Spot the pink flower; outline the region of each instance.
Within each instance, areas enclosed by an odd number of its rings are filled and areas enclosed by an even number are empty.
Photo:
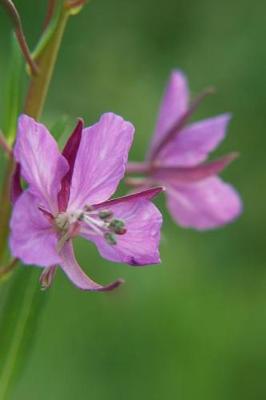
[[[187,81],[182,72],[174,71],[171,76],[162,101],[156,126],[149,151],[145,163],[129,163],[127,172],[143,174],[145,178],[128,178],[127,183],[141,189],[157,185],[164,185],[166,192],[168,209],[175,221],[181,226],[194,228],[200,230],[214,228],[230,222],[240,215],[242,207],[240,197],[232,186],[223,182],[217,175],[234,159],[235,155],[231,154],[212,162],[206,162],[209,153],[217,147],[225,136],[228,123],[231,115],[224,114],[187,125],[188,120],[206,94],[206,93],[189,106],[189,93]]]
[[[88,128],[83,129],[83,124],[80,120],[61,154],[54,139],[44,125],[23,114],[19,119],[17,139],[14,150],[15,159],[19,163],[22,176],[29,186],[21,195],[18,186],[19,169],[14,176],[13,196],[16,200],[11,220],[11,229],[10,246],[13,256],[19,258],[26,264],[34,264],[45,268],[40,280],[43,286],[49,286],[53,277],[56,264],[60,266],[72,282],[81,289],[97,291],[111,290],[123,281],[119,280],[107,286],[102,286],[94,282],[82,271],[75,258],[73,250],[72,239],[78,235],[92,241],[97,247],[101,255],[108,260],[125,263],[136,266],[160,262],[158,249],[162,219],[160,212],[150,201],[162,188],[156,188],[134,195],[108,200],[115,191],[124,174],[129,150],[133,139],[134,127],[115,114],[107,113],[102,116],[98,123]]]

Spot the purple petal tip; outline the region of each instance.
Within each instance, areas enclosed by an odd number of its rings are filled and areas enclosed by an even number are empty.
[[[118,279],[110,284],[99,289],[97,290],[100,291],[111,291],[117,288],[121,285],[125,283],[125,280],[121,278]]]

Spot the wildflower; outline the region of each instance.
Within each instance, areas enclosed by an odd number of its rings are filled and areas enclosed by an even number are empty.
[[[137,266],[160,262],[158,247],[162,218],[160,213],[150,200],[161,191],[160,187],[116,199],[108,200],[115,191],[125,171],[128,153],[134,135],[134,127],[115,114],[107,113],[100,118],[99,122],[88,128],[83,129],[83,124],[80,120],[65,146],[61,155],[54,139],[44,125],[25,115],[19,118],[17,139],[14,149],[14,156],[21,169],[21,174],[29,187],[24,191],[19,190],[18,169],[16,170],[12,192],[15,203],[11,221],[11,229],[10,246],[13,256],[19,258],[26,264],[34,264],[45,268],[41,278],[41,284],[45,287],[50,285],[55,272],[55,266],[59,265],[74,284],[81,289],[98,291],[111,290],[123,281],[118,280],[106,286],[95,283],[82,271],[74,256],[72,239],[77,236],[81,236],[93,242],[103,257],[109,260]]]
[[[226,129],[230,118],[230,114],[224,114],[187,125],[188,119],[207,93],[203,93],[196,101],[189,106],[189,91],[185,76],[179,71],[174,71],[171,76],[163,98],[153,138],[145,163],[128,163],[127,173],[139,173],[145,177],[129,177],[126,183],[137,188],[145,188],[160,184],[165,187],[168,209],[174,220],[181,226],[194,228],[200,230],[214,228],[230,222],[241,213],[241,201],[237,193],[232,186],[222,181],[217,175],[235,158],[235,154],[230,154],[218,160],[211,162],[206,162],[209,153],[217,147],[226,134]]]

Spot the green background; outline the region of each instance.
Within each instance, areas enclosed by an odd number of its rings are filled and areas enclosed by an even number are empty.
[[[108,282],[117,277],[125,277],[126,283],[119,291],[108,294],[82,292],[75,288],[59,270],[52,288],[45,294],[47,301],[31,351],[30,358],[13,395],[13,400],[82,399],[109,400],[113,399],[258,400],[266,398],[266,283],[265,246],[265,147],[266,143],[265,114],[266,73],[265,24],[266,3],[261,1],[233,0],[95,0],[69,22],[60,53],[42,121],[50,123],[64,115],[68,115],[72,124],[81,115],[88,125],[94,123],[102,112],[113,111],[132,121],[136,127],[136,136],[130,159],[142,160],[152,132],[161,96],[170,71],[176,67],[183,69],[189,77],[192,94],[196,94],[209,85],[217,87],[216,95],[206,100],[195,117],[200,118],[231,111],[234,115],[226,140],[215,154],[220,155],[233,150],[240,151],[241,157],[222,175],[240,191],[244,204],[244,213],[238,221],[219,230],[203,233],[182,229],[174,224],[165,210],[163,198],[158,201],[165,215],[161,245],[162,264],[141,269],[110,263],[102,259],[91,244],[84,241],[77,242],[77,252],[80,263],[99,282]],[[17,1],[29,42],[34,46],[45,10],[45,1]],[[9,56],[10,23],[0,11],[0,94],[3,92]]]

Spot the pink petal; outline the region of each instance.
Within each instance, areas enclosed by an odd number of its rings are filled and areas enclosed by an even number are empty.
[[[61,212],[66,210],[68,204],[70,193],[70,189],[72,178],[75,162],[80,143],[81,142],[82,132],[84,124],[82,119],[79,119],[77,124],[74,130],[68,140],[64,148],[62,153],[66,160],[68,161],[69,169],[67,173],[64,177],[61,183],[61,188],[58,194],[58,207]]]
[[[68,242],[63,248],[61,254],[62,259],[61,266],[65,273],[75,286],[83,290],[92,291],[110,291],[114,289],[123,283],[123,280],[119,279],[109,285],[103,286],[95,282],[86,275],[82,270],[76,260],[73,250],[73,246],[71,242]]]
[[[12,215],[10,225],[11,232],[10,239],[10,246],[12,255],[22,260],[26,264],[33,264],[44,267],[50,266],[60,262],[60,258],[56,251],[56,245],[57,241],[56,234],[54,233],[48,220],[38,208],[38,199],[27,190],[19,197],[15,204]]]
[[[153,162],[159,157],[157,157],[162,150],[175,140],[176,137],[182,130],[187,124],[189,120],[194,113],[202,102],[205,97],[213,93],[213,89],[209,88],[203,92],[192,102],[188,108],[182,115],[171,127],[167,133],[164,137],[153,150],[151,155],[151,159]]]
[[[122,219],[125,223],[127,231],[124,235],[116,235],[117,245],[109,245],[102,236],[96,236],[91,234],[85,226],[81,232],[81,235],[94,242],[103,257],[111,261],[125,263],[136,266],[159,263],[160,259],[159,251],[160,229],[162,222],[162,217],[160,211],[148,200],[156,193],[152,193],[153,189],[131,195],[102,204],[102,209],[107,209],[113,211],[115,218]],[[101,208],[98,204],[97,208]]]
[[[226,133],[226,129],[230,119],[230,114],[225,114],[219,116],[207,119],[191,124],[186,128],[184,128],[181,132],[177,134],[174,140],[163,148],[156,159],[165,166],[176,166],[185,167],[194,166],[203,161],[207,158],[209,152],[215,149],[224,138]]]
[[[237,153],[232,153],[214,161],[203,163],[193,167],[161,167],[156,170],[152,175],[154,179],[165,184],[169,183],[174,185],[183,184],[187,184],[199,181],[207,178],[211,176],[216,175],[222,171],[237,157]]]
[[[121,204],[121,203],[140,199],[151,200],[164,190],[164,187],[160,187],[156,186],[158,187],[147,188],[146,190],[139,191],[139,192],[128,195],[113,199],[94,205],[92,206],[96,209],[103,208],[108,208],[116,204]]]
[[[151,145],[150,154],[152,153],[155,147],[157,147],[158,143],[161,142],[170,129],[183,114],[187,110],[188,106],[189,98],[189,93],[188,84],[185,75],[180,71],[176,70],[172,72],[172,73],[168,82],[162,101],[160,108],[155,130]]]
[[[38,123],[33,119],[25,115],[21,115],[18,124],[18,130],[16,142],[14,150],[16,161],[20,163],[22,176],[28,182],[30,191],[36,195],[42,198],[44,205],[52,211],[57,211],[57,195],[61,185],[61,181],[63,177],[67,172],[68,168],[67,162],[60,153],[56,142],[44,125]]]
[[[123,120],[122,118],[112,113],[107,113],[102,115],[99,122],[92,126],[83,130],[80,146],[77,155],[72,178],[69,208],[72,209],[82,208],[85,204],[94,204],[108,199],[115,191],[121,179],[124,175],[129,151],[132,141],[134,132],[134,128],[132,124]]]
[[[184,227],[189,227],[201,230],[215,228],[231,222],[240,215],[242,208],[241,200],[238,194],[232,186],[223,182],[219,177],[211,177],[204,180],[191,184],[184,185],[168,186],[166,191],[168,200],[167,202],[169,210],[172,216],[178,224]]]

